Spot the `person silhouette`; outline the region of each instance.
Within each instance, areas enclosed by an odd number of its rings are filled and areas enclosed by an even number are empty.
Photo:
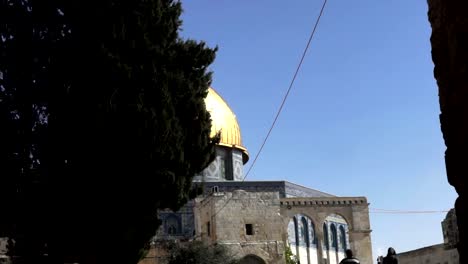
[[[378,256],[377,261],[378,264],[382,264],[383,260],[383,256]]]
[[[383,260],[382,264],[398,264],[398,260],[396,256],[396,251],[391,247],[389,247],[388,250],[387,256],[383,258]]]
[[[360,261],[356,258],[353,255],[353,253],[351,249],[347,249],[345,252],[346,256],[347,257],[340,261],[340,264],[360,264]]]

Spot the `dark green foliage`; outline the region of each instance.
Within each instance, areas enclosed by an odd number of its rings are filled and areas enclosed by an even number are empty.
[[[286,246],[285,249],[285,256],[286,264],[296,264],[298,263],[297,258],[292,252],[290,246]]]
[[[169,246],[169,254],[167,264],[217,264],[221,263],[226,264],[234,264],[239,262],[230,254],[228,249],[223,245],[216,244],[214,245],[208,245],[200,241],[194,241],[184,245],[176,244]]]
[[[8,200],[0,221],[0,235],[16,238],[15,251],[27,263],[36,263],[42,254],[47,253],[49,262],[61,263],[65,260],[87,263],[136,263],[140,251],[159,225],[156,214],[158,208],[177,208],[188,200],[193,175],[205,168],[214,157],[215,140],[209,138],[211,123],[203,101],[212,77],[207,69],[214,59],[216,50],[207,48],[204,43],[179,39],[181,4],[170,0],[127,0],[83,1],[65,0],[43,1],[24,0],[12,1],[0,1],[0,190]]]

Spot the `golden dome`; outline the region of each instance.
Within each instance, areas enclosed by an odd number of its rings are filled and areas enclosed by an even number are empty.
[[[212,88],[210,86],[205,102],[207,109],[211,116],[212,122],[211,134],[209,135],[212,137],[216,135],[216,133],[220,132],[220,141],[218,145],[237,149],[242,152],[243,160],[244,165],[248,160],[249,156],[246,148],[242,146],[242,141],[240,129],[238,122],[234,113],[223,98]]]

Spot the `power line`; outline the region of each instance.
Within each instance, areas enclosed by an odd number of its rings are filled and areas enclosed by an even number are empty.
[[[244,182],[247,177],[254,166],[266,143],[281,113],[286,101],[293,86],[300,69],[304,60],[305,56],[307,52],[323,13],[325,7],[328,0],[324,0],[324,1],[309,38],[298,65],[297,66],[295,72],[280,106],[266,136],[263,141],[260,148],[250,166],[247,172],[243,178],[241,182]],[[219,210],[215,212],[215,213],[212,217],[216,216],[221,210],[223,210],[232,198],[232,195]]]
[[[391,214],[431,214],[446,213],[450,210],[403,210],[387,209],[369,208],[370,209],[370,213],[374,213]]]
[[[435,214],[446,213],[443,211],[417,211],[399,212],[389,212],[375,211],[371,211],[368,213],[377,214]]]
[[[302,55],[299,63],[294,74],[289,86],[280,106],[269,130],[261,145],[261,146],[250,166],[248,170],[243,179],[244,182],[245,180],[254,166],[268,139],[277,121],[291,90],[304,60],[305,56],[307,52],[320,20],[327,2],[327,0],[324,0],[323,4],[314,26]]]

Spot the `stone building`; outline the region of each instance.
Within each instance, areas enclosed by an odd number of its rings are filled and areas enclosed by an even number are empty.
[[[451,249],[447,249],[444,244],[439,244],[421,248],[414,250],[405,252],[397,254],[398,259],[400,264],[456,264],[460,263],[457,250],[453,248]]]
[[[208,182],[204,185],[213,192],[197,199],[196,209],[202,206],[204,211],[211,210],[203,204],[219,203],[223,205],[217,207],[215,212],[208,213],[214,221],[221,223],[226,222],[217,218],[223,218],[225,214],[241,218],[247,212],[250,219],[256,219],[257,223],[266,220],[264,210],[253,211],[239,208],[235,203],[240,198],[228,199],[224,198],[240,190],[250,193],[255,197],[270,197],[261,195],[268,192],[277,194],[267,209],[272,210],[270,214],[282,220],[282,228],[269,230],[272,232],[280,233],[285,246],[289,246],[296,257],[303,263],[324,263],[337,264],[344,256],[344,251],[349,248],[353,250],[363,263],[372,263],[369,214],[367,201],[365,197],[339,197],[285,181],[245,181],[243,182]],[[200,221],[206,224],[206,218],[197,218],[197,233],[203,239],[206,232],[202,227],[207,226],[199,223]],[[244,202],[254,207],[263,207],[265,202],[264,198],[258,200],[256,205],[250,198]],[[241,232],[245,228],[241,223],[231,227]],[[236,242],[241,243],[252,242],[249,240],[243,240],[239,238]],[[224,243],[219,238],[216,243]],[[232,221],[225,221],[232,226]],[[232,244],[232,238],[227,243]],[[194,214],[200,215],[200,212]]]
[[[281,215],[283,219],[288,225],[288,243],[293,251],[300,261],[300,263],[321,263],[338,264],[344,257],[344,251],[347,249],[352,249],[355,255],[360,259],[361,263],[373,263],[372,259],[370,228],[368,204],[366,197],[304,197],[286,198],[280,199]],[[296,232],[290,232],[294,228]]]
[[[454,209],[451,209],[441,224],[444,238],[444,243],[438,244],[409,251],[397,254],[398,259],[400,264],[456,264],[461,263],[459,260],[459,255],[457,250],[458,238],[458,232],[456,215]]]
[[[227,245],[232,253],[252,263],[269,263],[273,264],[284,263],[284,228],[282,218],[280,215],[280,202],[278,192],[248,192],[241,190],[237,190],[233,192],[219,192],[205,198],[201,198],[196,207],[197,223],[197,232],[201,239],[210,243],[217,243]]]
[[[455,211],[456,210],[452,208],[447,214],[446,218],[441,222],[442,226],[444,242],[445,246],[451,248],[455,248],[457,245],[459,241],[459,235],[458,230],[457,219]]]
[[[242,144],[239,126],[234,113],[228,105],[214,89],[210,88],[207,97],[205,101],[207,109],[210,113],[212,121],[211,137],[220,132],[220,141],[216,148],[216,159],[199,175],[195,176],[194,181],[198,183],[218,181],[241,181],[243,177],[243,165],[247,162],[249,158],[247,150]],[[194,201],[190,201],[177,212],[166,210],[158,212],[159,219],[162,220],[162,225],[156,235],[156,240],[165,240],[170,239],[187,240],[193,238],[195,234],[195,229],[193,209]]]
[[[205,102],[212,119],[212,136],[220,132],[221,139],[216,151],[216,159],[199,175],[194,178],[194,184],[201,185],[204,193],[194,200],[190,201],[180,210],[176,212],[165,210],[158,212],[162,224],[154,238],[154,252],[158,251],[157,246],[168,240],[187,241],[199,239],[212,243],[226,244],[244,263],[285,263],[284,252],[286,246],[290,248],[301,264],[337,264],[344,256],[345,249],[351,248],[364,264],[372,263],[370,227],[367,199],[363,197],[337,197],[333,195],[285,181],[244,181],[243,165],[250,159],[247,150],[243,145],[239,125],[233,111],[217,92],[210,88]]]

